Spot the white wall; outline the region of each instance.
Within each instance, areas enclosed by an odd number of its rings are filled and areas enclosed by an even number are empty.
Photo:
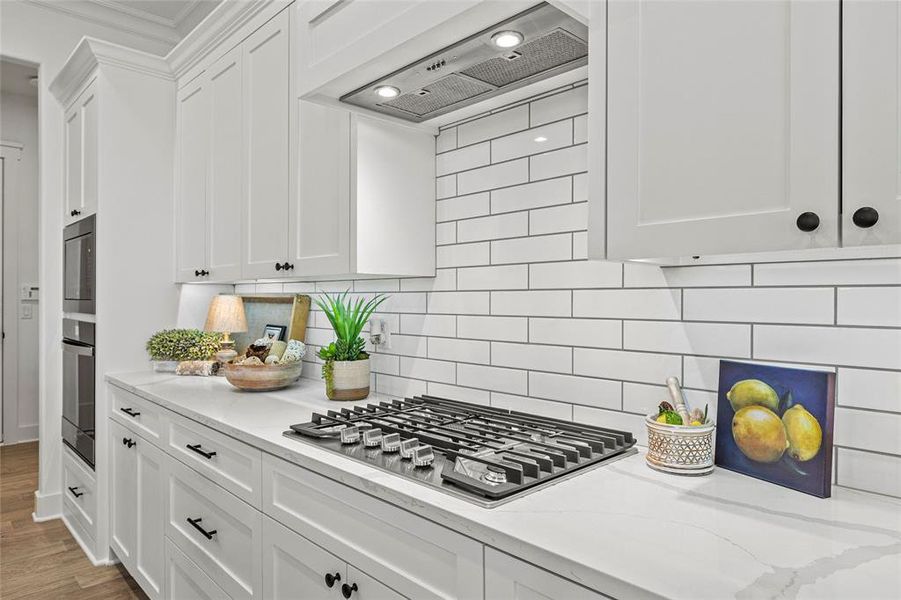
[[[15,374],[4,372],[4,404],[15,404],[15,410],[7,410],[3,424],[3,443],[13,443],[35,439],[38,435],[38,303],[31,301],[19,302],[20,286],[38,284],[38,115],[37,98],[22,95],[2,93],[0,97],[0,138],[6,142],[17,142],[23,145],[21,157],[17,165],[16,190],[4,199],[3,234],[4,247],[3,251],[5,288],[4,309],[8,317],[4,361],[9,364],[15,363]],[[25,319],[21,310],[24,304],[32,309],[32,317]]]
[[[0,55],[39,64],[40,184],[40,238],[39,283],[42,295],[38,322],[41,346],[39,363],[40,383],[40,462],[39,487],[35,512],[38,519],[58,515],[61,507],[61,443],[60,436],[61,404],[61,353],[60,349],[62,302],[61,298],[62,214],[62,169],[63,111],[48,90],[49,85],[81,38],[86,35],[154,53],[166,51],[161,44],[112,28],[95,24],[18,0],[3,0],[0,4]]]

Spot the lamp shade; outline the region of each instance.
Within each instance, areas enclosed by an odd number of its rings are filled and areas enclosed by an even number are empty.
[[[247,332],[247,325],[243,301],[240,296],[232,295],[216,295],[211,301],[204,329],[209,332],[221,332],[226,333]]]

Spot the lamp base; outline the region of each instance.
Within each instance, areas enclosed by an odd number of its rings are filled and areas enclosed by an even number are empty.
[[[215,355],[216,360],[221,363],[228,363],[232,361],[237,358],[237,353],[234,349],[229,347],[220,349]]]

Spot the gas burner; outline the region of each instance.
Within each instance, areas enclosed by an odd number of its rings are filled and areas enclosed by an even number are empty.
[[[429,396],[422,396],[313,414],[311,422],[291,426],[286,436],[307,442],[461,497],[483,506],[490,507],[612,459],[634,452],[635,438],[628,432]]]

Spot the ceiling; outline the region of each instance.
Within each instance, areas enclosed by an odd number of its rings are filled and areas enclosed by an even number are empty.
[[[6,60],[0,62],[0,92],[35,97],[38,95],[38,88],[30,83],[30,78],[38,75],[37,68]]]

